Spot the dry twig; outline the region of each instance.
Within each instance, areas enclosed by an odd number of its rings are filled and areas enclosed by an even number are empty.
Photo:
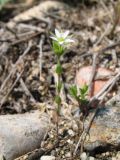
[[[19,80],[22,75],[24,70],[22,70],[18,77],[17,77],[15,81],[7,93],[3,98],[1,101],[0,106],[0,110],[7,99],[9,95]]]
[[[15,74],[17,70],[17,67],[24,58],[26,55],[26,53],[27,55],[30,50],[32,46],[32,42],[30,41],[27,48],[26,49],[23,54],[22,54],[14,65],[9,74],[4,81],[0,88],[0,92],[1,94],[3,90],[9,80],[10,80],[11,76]]]
[[[92,73],[90,78],[89,87],[89,94],[91,98],[93,95],[93,89],[94,81],[97,70],[96,69],[98,65],[98,60],[97,62],[98,54],[99,53],[95,53],[94,55],[93,53],[93,67],[92,65],[93,69],[92,67]]]
[[[32,101],[34,102],[32,103],[36,103],[36,100],[35,99],[27,87],[22,78],[20,78],[20,83],[22,87],[26,94],[26,95],[30,96]],[[19,78],[19,73],[17,75]]]

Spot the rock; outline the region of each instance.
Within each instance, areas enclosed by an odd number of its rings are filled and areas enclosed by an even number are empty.
[[[96,95],[103,87],[109,79],[109,78],[113,73],[112,71],[105,68],[99,68],[98,67],[97,72],[95,80],[96,79],[94,82],[93,91],[93,95]],[[77,71],[75,82],[78,87],[81,87],[86,84],[89,85],[90,77],[91,79],[92,70],[92,66],[88,66],[86,67],[81,68],[78,72]],[[102,80],[100,79],[104,77],[104,78],[106,79]]]
[[[34,112],[22,114],[10,115],[1,115],[0,118],[0,155],[3,155],[6,159],[7,160],[12,160],[28,152],[32,151],[37,148],[40,147],[40,144],[44,137],[48,128],[49,123],[48,122],[48,117],[45,115],[40,115],[42,114],[38,111],[34,111]]]
[[[65,154],[65,157],[68,158],[72,157],[72,156],[71,152],[69,152]]]
[[[116,156],[117,160],[120,160],[120,151],[119,151]]]
[[[67,141],[68,144],[73,144],[73,141],[69,139]]]
[[[95,158],[90,156],[89,159],[90,160],[95,160]]]
[[[110,153],[108,152],[106,152],[106,156],[109,156]]]
[[[39,159],[42,160],[55,160],[55,157],[53,156],[43,156]]]
[[[0,160],[5,160],[3,155],[0,154]]]
[[[88,157],[86,153],[84,151],[80,156],[80,160],[87,160]]]
[[[74,131],[70,129],[69,128],[68,133],[71,137],[75,136],[75,132],[72,132]]]
[[[91,126],[89,133],[89,139],[86,139],[85,146],[84,146],[87,151],[94,153],[94,152],[97,153],[97,152],[99,153],[115,149],[120,149],[120,106],[118,106],[114,104],[113,106],[106,106],[100,109],[99,110]],[[90,117],[88,115],[88,118],[85,123],[85,126],[87,126]]]

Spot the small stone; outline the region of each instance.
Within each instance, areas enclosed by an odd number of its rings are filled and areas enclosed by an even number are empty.
[[[69,138],[67,141],[69,144],[73,144],[73,140],[72,142]]]
[[[90,27],[94,27],[95,26],[94,22],[92,18],[89,18],[87,21],[87,25]]]
[[[53,156],[49,156],[45,155],[47,156],[43,156],[39,159],[42,160],[55,160],[55,157]]]
[[[87,160],[88,157],[87,156],[85,152],[83,152],[80,156],[80,160]]]
[[[106,156],[109,156],[111,154],[108,152],[106,152]]]
[[[64,155],[64,150],[62,150],[60,151],[61,155]]]
[[[74,134],[73,130],[69,129],[71,130],[68,130],[68,134],[73,137],[74,135],[75,137],[75,132]]]
[[[4,160],[4,156],[0,154],[0,160]]]
[[[120,151],[119,151],[116,156],[118,160],[120,160]]]
[[[95,160],[95,158],[90,156],[89,159],[90,160]]]
[[[102,153],[102,156],[106,156],[106,153]]]
[[[71,157],[71,153],[69,152],[67,153],[66,153],[65,157],[67,158]]]
[[[96,41],[97,37],[97,36],[94,35],[90,37],[90,41],[93,43]]]
[[[75,121],[74,123],[73,121],[73,123],[72,127],[73,131],[77,132],[78,130],[78,126]]]
[[[112,160],[117,160],[116,157],[112,157]]]

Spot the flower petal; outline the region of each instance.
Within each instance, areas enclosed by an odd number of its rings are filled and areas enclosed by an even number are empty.
[[[69,31],[64,31],[66,32],[62,34],[62,36],[64,39],[67,38],[68,34],[69,36],[70,31],[68,30]]]
[[[57,41],[57,38],[52,36],[50,38],[56,41]]]
[[[64,41],[60,41],[59,43],[60,45],[64,44]]]
[[[56,29],[55,30],[56,37],[60,38],[61,36],[60,32]]]
[[[74,43],[75,41],[71,39],[65,39],[65,43]]]

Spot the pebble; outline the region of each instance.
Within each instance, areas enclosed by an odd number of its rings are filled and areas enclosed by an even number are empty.
[[[80,156],[80,160],[87,160],[87,158],[88,158],[86,153],[84,151]]]
[[[64,150],[62,150],[60,151],[61,155],[64,155]]]
[[[106,156],[109,156],[111,154],[108,152],[106,152]]]
[[[102,153],[102,156],[106,156],[106,153]]]
[[[112,160],[117,160],[116,157],[112,157]]]
[[[120,151],[119,151],[116,156],[118,160],[120,160]]]
[[[78,132],[78,126],[74,120],[72,127],[73,131]]]
[[[89,159],[90,160],[95,160],[95,158],[90,156]]]
[[[69,138],[67,141],[69,144],[73,144],[73,140],[72,142]]]
[[[71,130],[68,130],[68,134],[73,137],[74,135],[75,137],[75,132],[74,134],[73,130],[69,129]]]
[[[69,152],[65,154],[66,159],[67,158],[71,157],[71,153]]]
[[[55,157],[53,156],[49,156],[45,155],[47,156],[43,156],[39,159],[42,160],[55,160]]]
[[[0,160],[4,160],[3,154],[2,156],[0,153]]]

